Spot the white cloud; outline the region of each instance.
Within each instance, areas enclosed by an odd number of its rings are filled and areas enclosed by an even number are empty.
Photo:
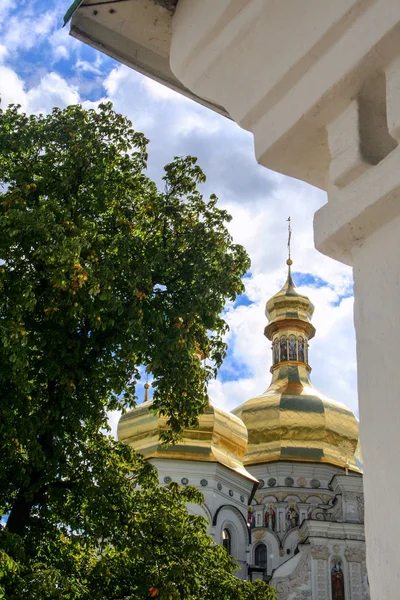
[[[150,78],[143,78],[142,83],[144,89],[154,98],[162,100],[169,100],[175,102],[180,103],[185,100],[182,95]],[[127,70],[133,72],[126,67],[121,67]]]
[[[85,72],[94,74],[101,75],[102,71],[101,67],[103,62],[102,55],[98,52],[94,61],[90,62],[86,60],[78,59],[75,64],[75,68],[79,71],[85,73]]]
[[[52,48],[54,63],[61,59],[68,59],[71,55],[72,51],[76,51],[79,52],[81,48],[81,43],[75,38],[69,35],[67,27],[62,28],[58,26],[51,33],[48,37],[48,42]]]
[[[201,132],[205,137],[215,134],[221,127],[221,117],[207,110],[181,95],[150,79],[143,76],[123,65],[119,65],[111,71],[103,83],[107,96],[114,104],[115,109],[129,117],[133,122],[136,129],[144,131],[149,137],[152,144],[156,138],[157,145],[163,146],[163,150],[170,148],[170,159],[174,156],[173,147],[179,139],[188,139],[189,134],[195,130]],[[168,144],[163,143],[167,137]]]
[[[16,8],[16,0],[0,0],[0,11],[3,18],[3,19],[7,19],[6,18],[10,12]]]
[[[0,63],[2,63],[5,59],[8,53],[8,51],[6,47],[4,45],[0,44]]]
[[[25,110],[27,105],[26,96],[24,89],[24,83],[12,69],[3,65],[0,65],[0,83],[1,81],[0,89],[1,105],[3,109],[9,104],[21,104],[23,110]]]
[[[113,69],[106,78],[103,83],[107,98],[113,102],[115,110],[129,117],[133,121],[135,129],[143,131],[153,123],[153,115],[144,101],[143,103],[144,98],[141,94],[142,84],[142,77],[137,73],[122,65]]]
[[[101,71],[100,67],[99,67],[94,64],[87,61],[82,60],[78,60],[75,65],[78,70],[83,72],[87,72],[96,74],[100,74],[102,72]]]
[[[3,108],[12,103],[21,105],[23,111],[30,113],[49,113],[54,106],[64,107],[70,104],[74,104],[79,102],[79,94],[75,86],[69,85],[64,78],[53,71],[44,75],[37,85],[26,91],[23,80],[10,68],[0,64],[0,92]]]
[[[108,414],[108,422],[111,429],[110,435],[113,435],[116,439],[117,437],[117,429],[119,420],[121,415],[121,411],[110,411]]]
[[[75,104],[79,102],[79,95],[77,90],[74,86],[70,86],[61,76],[54,72],[50,72],[41,79],[39,85],[29,90],[26,95],[29,112],[37,113],[42,112],[49,113],[54,106],[64,107],[70,104]]]
[[[57,23],[59,16],[58,11],[53,11],[43,12],[39,17],[35,17],[33,12],[25,11],[24,13],[12,16],[3,24],[2,31],[3,41],[5,46],[14,52],[19,49],[30,49],[38,45],[40,41],[48,36]]]
[[[55,61],[56,61],[69,58],[69,52],[68,48],[64,45],[60,44],[61,45],[54,46],[53,51]]]

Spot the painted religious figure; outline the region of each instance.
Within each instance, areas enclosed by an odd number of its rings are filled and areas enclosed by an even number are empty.
[[[249,508],[248,515],[248,527],[251,529],[253,529],[255,525],[255,514]]]
[[[269,527],[272,531],[276,531],[276,514],[274,510],[272,503],[269,508]]]
[[[297,360],[296,345],[296,339],[294,335],[290,335],[289,340],[289,360]]]
[[[337,557],[332,559],[331,580],[332,596],[332,600],[345,600],[344,577],[343,572],[341,566],[341,559]]]
[[[268,506],[265,506],[264,524],[266,528],[269,528],[270,515]]]
[[[275,339],[273,347],[273,358],[274,364],[278,363],[279,361],[279,344],[278,339]]]
[[[288,359],[287,350],[287,340],[286,336],[282,336],[280,340],[280,357],[281,361],[285,361]]]
[[[304,341],[303,337],[300,336],[298,339],[298,360],[304,362],[305,358],[305,354],[304,350],[305,348]]]
[[[286,530],[288,531],[299,525],[299,514],[295,506],[295,505],[292,504],[287,508],[286,513]]]

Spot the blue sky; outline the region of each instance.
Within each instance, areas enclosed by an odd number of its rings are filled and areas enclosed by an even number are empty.
[[[292,220],[292,253],[295,282],[301,291],[309,296],[315,305],[314,324],[318,332],[309,349],[313,383],[325,394],[357,411],[355,343],[352,315],[353,305],[351,272],[349,268],[321,255],[313,247],[312,214],[327,200],[324,193],[303,183],[267,170],[256,164],[252,136],[233,123],[102,55],[69,36],[68,27],[62,28],[63,16],[71,2],[58,0],[0,0],[0,91],[3,106],[12,102],[21,104],[26,112],[49,112],[54,105],[61,107],[79,102],[86,106],[94,106],[101,100],[113,100],[115,109],[129,117],[137,130],[143,131],[149,139],[149,175],[159,182],[162,175],[162,167],[176,155],[194,154],[207,175],[207,183],[202,187],[205,194],[216,192],[222,206],[234,216],[230,228],[236,242],[245,246],[252,260],[251,270],[245,278],[246,293],[226,307],[226,318],[230,326],[228,355],[217,380],[209,388],[211,398],[224,408],[231,408],[264,391],[269,384],[270,345],[263,335],[266,319],[264,314],[265,302],[283,283],[286,273],[286,240],[288,215]],[[115,427],[117,414],[111,419]]]

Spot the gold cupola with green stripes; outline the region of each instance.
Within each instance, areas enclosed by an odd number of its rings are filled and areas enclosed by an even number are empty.
[[[315,329],[311,322],[314,306],[307,297],[297,292],[291,273],[292,260],[288,258],[288,277],[282,289],[266,303],[266,315],[269,321],[264,333],[272,343],[272,381],[266,392],[246,402],[232,412],[246,424],[248,435],[248,444],[244,462],[246,466],[277,461],[294,461],[332,464],[356,472],[361,472],[362,468],[358,443],[358,422],[352,411],[342,404],[328,399],[313,387],[310,378],[311,369],[308,358],[309,341],[315,334]]]

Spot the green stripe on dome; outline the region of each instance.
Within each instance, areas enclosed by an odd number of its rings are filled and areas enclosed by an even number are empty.
[[[292,447],[281,448],[281,455],[282,459],[303,459],[313,461],[311,460],[319,461],[323,458],[324,454],[323,450],[318,448]]]
[[[307,412],[312,413],[316,413],[320,414],[324,413],[324,408],[322,400],[316,396],[299,395],[297,396],[291,394],[289,395],[282,394],[280,401],[280,408],[287,411],[290,410],[299,413]]]
[[[289,383],[296,383],[300,384],[301,380],[299,370],[297,366],[289,366],[287,370],[287,378]]]

